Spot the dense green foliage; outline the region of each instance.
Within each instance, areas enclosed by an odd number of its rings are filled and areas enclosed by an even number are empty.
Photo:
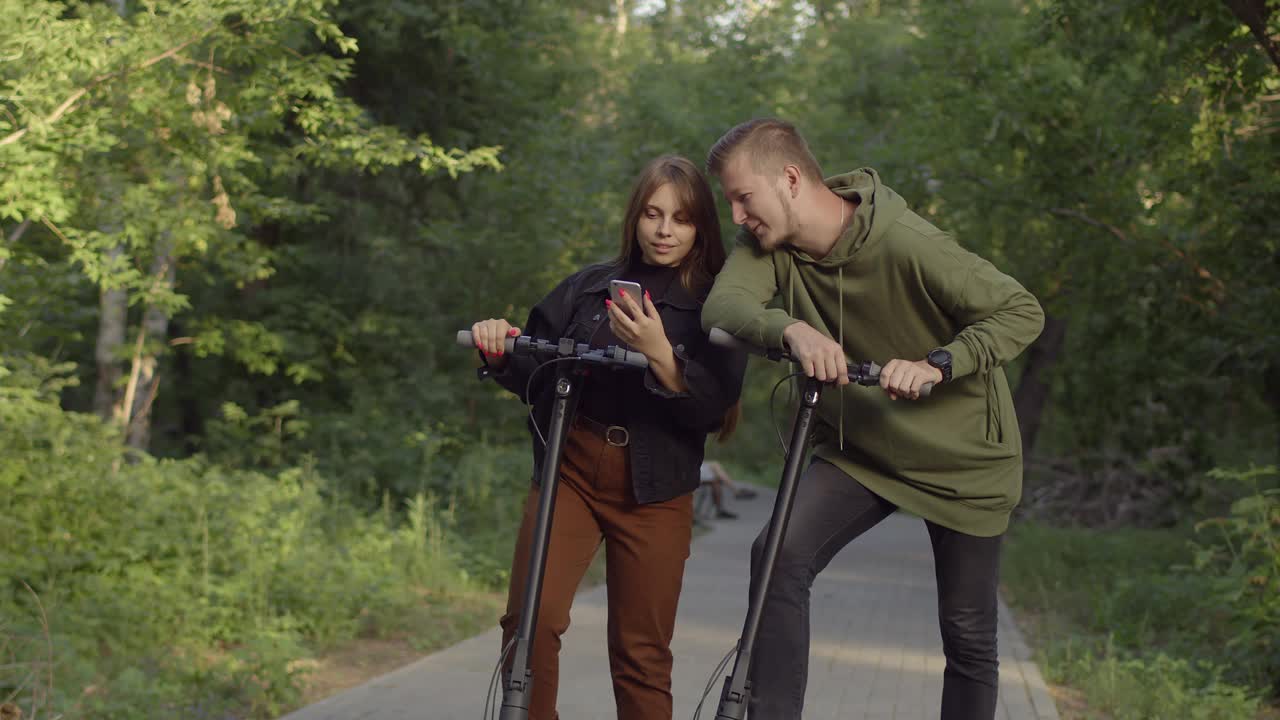
[[[310,466],[266,473],[212,464],[202,457],[180,460],[129,459],[124,448],[97,417],[61,411],[55,399],[66,369],[39,360],[1,369],[0,436],[0,511],[6,519],[0,532],[0,577],[8,578],[1,598],[0,687],[47,694],[52,709],[96,717],[210,717],[241,710],[272,717],[296,701],[303,667],[293,662],[324,646],[358,635],[401,629],[404,617],[420,617],[422,603],[439,605],[487,583],[474,572],[487,564],[468,559],[456,537],[468,537],[468,551],[486,559],[498,554],[484,544],[509,547],[508,529],[518,508],[511,481],[529,461],[520,453],[474,455],[465,468],[470,492],[450,498],[446,508],[433,496],[416,494],[400,514],[390,502],[379,513],[361,513]]]
[[[1203,522],[1194,530],[1130,530],[1101,532],[1023,524],[1013,529],[1003,571],[1011,602],[1032,611],[1034,638],[1046,661],[1049,679],[1083,689],[1090,708],[1116,718],[1186,717],[1209,718],[1253,718],[1267,692],[1276,692],[1280,669],[1280,490],[1262,490],[1264,479],[1275,480],[1278,470],[1273,466],[1242,473],[1217,473],[1220,480],[1241,484],[1247,494],[1224,516]]]
[[[522,409],[499,389],[472,381],[473,354],[453,345],[453,332],[490,315],[522,320],[531,304],[572,268],[614,254],[631,175],[656,153],[679,152],[699,162],[722,131],[751,116],[780,115],[798,123],[829,173],[871,164],[922,213],[1025,283],[1053,318],[1045,337],[1010,372],[1031,451],[1025,506],[1038,516],[1093,524],[1182,526],[1217,516],[1230,544],[1200,534],[1201,552],[1160,558],[1157,581],[1174,593],[1183,579],[1169,564],[1196,564],[1221,615],[1203,626],[1237,654],[1215,660],[1229,682],[1258,691],[1280,647],[1255,643],[1277,620],[1269,593],[1276,547],[1246,540],[1266,525],[1273,476],[1249,489],[1209,470],[1275,462],[1280,436],[1280,50],[1280,10],[1272,0],[1215,3],[1075,0],[975,0],[953,3],[768,0],[368,2],[337,0],[0,0],[0,509],[0,654],[0,703],[13,689],[68,714],[128,716],[154,686],[153,703],[213,714],[228,706],[265,717],[297,698],[296,659],[360,633],[387,631],[428,597],[501,587],[529,462]],[[753,363],[740,433],[713,451],[747,474],[772,474],[778,455],[766,399],[779,368]],[[43,677],[50,651],[60,659],[55,683]]]

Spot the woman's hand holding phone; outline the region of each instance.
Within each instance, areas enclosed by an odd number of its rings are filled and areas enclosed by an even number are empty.
[[[487,362],[491,365],[501,366],[505,364],[507,359],[505,355],[505,340],[509,337],[517,337],[521,334],[519,328],[511,326],[506,319],[490,319],[477,322],[472,326],[472,335],[477,348],[484,354]]]
[[[686,392],[687,388],[673,349],[666,335],[660,314],[647,293],[641,298],[634,297],[630,292],[623,295],[620,290],[618,302],[606,301],[611,329],[616,336],[635,350],[645,355],[649,362],[649,367],[662,385],[673,392]]]
[[[619,291],[617,301],[606,301],[611,329],[617,337],[636,351],[641,352],[651,361],[658,360],[671,353],[671,347],[658,311],[646,292],[643,297],[637,297],[623,289]]]

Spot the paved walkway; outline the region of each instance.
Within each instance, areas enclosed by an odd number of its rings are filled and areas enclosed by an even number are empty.
[[[813,587],[811,665],[804,718],[843,720],[937,720],[944,662],[936,617],[936,598],[931,549],[921,520],[896,513],[849,546],[832,561]],[[757,499],[735,502],[741,518],[717,523],[715,530],[696,539],[687,568],[673,647],[676,660],[673,687],[676,720],[690,720],[712,671],[736,641],[746,614],[749,545],[771,512],[772,494],[764,491]],[[288,715],[284,720],[476,720],[483,717],[484,697],[499,650],[499,632],[495,629],[360,686]],[[559,711],[564,720],[607,720],[614,717],[605,641],[605,588],[601,586],[578,595],[562,653]],[[999,720],[1058,720],[1059,716],[1027,648],[1002,601],[999,630],[1001,694]],[[700,718],[713,720],[725,671],[716,678]]]

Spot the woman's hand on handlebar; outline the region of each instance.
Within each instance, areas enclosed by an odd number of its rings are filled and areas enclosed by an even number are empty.
[[[895,359],[888,362],[881,370],[879,379],[880,385],[889,395],[892,400],[903,398],[914,400],[919,399],[921,386],[927,383],[940,384],[943,379],[941,371],[922,360],[914,362],[900,359]]]
[[[834,382],[840,385],[846,385],[850,383],[848,365],[842,346],[801,320],[784,328],[783,337],[793,359],[800,364],[806,375],[822,382]]]
[[[509,337],[518,337],[521,329],[511,326],[507,319],[491,319],[476,322],[472,327],[472,336],[476,346],[485,356],[490,365],[505,365],[507,359],[505,353],[505,340]]]

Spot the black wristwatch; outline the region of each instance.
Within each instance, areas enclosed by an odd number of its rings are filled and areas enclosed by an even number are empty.
[[[926,360],[928,364],[940,370],[942,374],[942,383],[949,382],[952,378],[952,354],[948,351],[942,348],[936,348],[928,353]]]

